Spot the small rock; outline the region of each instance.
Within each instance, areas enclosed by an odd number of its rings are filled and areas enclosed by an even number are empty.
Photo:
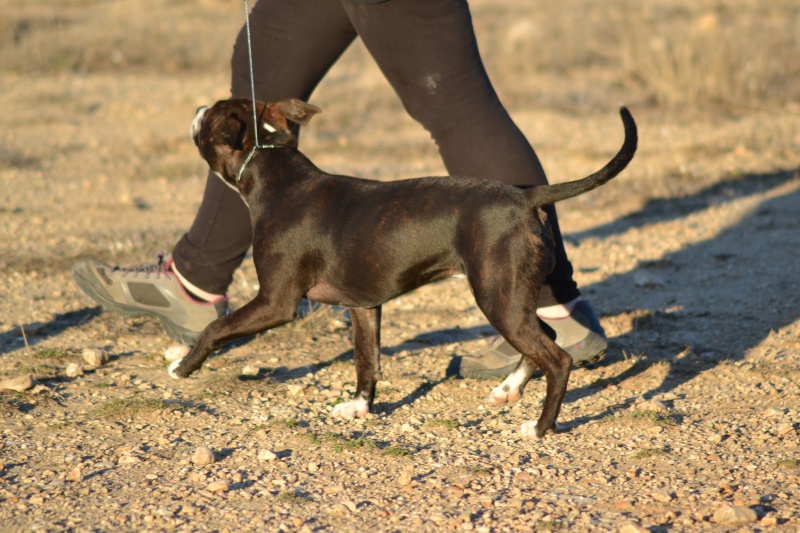
[[[665,503],[672,501],[672,496],[667,492],[659,489],[651,491],[651,496],[656,500]]]
[[[217,494],[228,491],[230,487],[228,481],[223,479],[224,480],[218,480],[213,482],[208,485],[207,490],[212,493]]]
[[[118,464],[136,464],[142,462],[141,458],[135,455],[126,455],[121,456],[118,460]]]
[[[312,462],[310,462],[307,466],[307,470],[310,472],[317,472],[318,470],[318,466],[316,463]]]
[[[783,409],[770,408],[765,411],[765,412],[764,416],[768,418],[781,417],[784,413]]]
[[[292,396],[297,396],[301,394],[304,388],[303,385],[297,384],[292,384],[287,387],[288,392]]]
[[[651,400],[638,403],[634,404],[631,408],[636,410],[649,411],[664,412],[668,411],[667,406],[662,402],[658,400],[652,399]]]
[[[718,443],[722,442],[726,436],[727,435],[719,434],[714,434],[707,438],[707,442]]]
[[[68,364],[65,371],[66,376],[71,378],[78,377],[84,375],[84,369],[82,364],[73,362]]]
[[[271,451],[267,449],[263,449],[258,452],[257,459],[260,461],[274,461],[277,457],[277,455]]]
[[[411,483],[413,474],[411,470],[405,470],[398,476],[398,484],[402,486],[406,486]]]
[[[786,423],[778,426],[776,432],[777,430],[778,435],[783,435],[793,431],[795,427],[791,424]]]
[[[190,349],[189,347],[181,344],[173,344],[165,349],[164,353],[164,357],[165,361],[169,362],[173,362],[181,359],[189,353]]]
[[[344,507],[348,509],[351,513],[355,513],[357,511],[357,507],[355,503],[349,500],[344,500],[340,502]]]
[[[84,476],[82,470],[80,466],[76,467],[68,473],[65,479],[70,482],[79,482],[83,480]]]
[[[25,375],[7,379],[1,382],[0,383],[0,390],[10,390],[20,392],[33,388],[34,384],[33,377],[29,375]]]
[[[636,523],[628,521],[622,524],[619,528],[619,533],[649,533],[649,530]]]
[[[195,451],[191,458],[192,463],[199,466],[211,464],[215,462],[215,457],[213,451],[209,447],[203,446],[199,446]]]
[[[639,287],[662,287],[666,285],[666,283],[664,279],[650,272],[642,270],[637,270],[633,272],[632,276],[634,284]]]
[[[769,527],[776,526],[778,522],[776,517],[773,515],[765,515],[759,522],[760,525],[765,527]]]
[[[240,374],[245,377],[256,377],[259,375],[260,369],[257,367],[249,365],[245,365],[241,370]]]
[[[715,511],[712,517],[713,522],[723,525],[743,525],[755,522],[757,518],[756,512],[752,509],[748,507],[732,505],[726,503],[719,506]]]
[[[82,357],[84,360],[90,367],[95,368],[102,366],[108,362],[109,358],[107,353],[103,350],[94,348],[84,349],[82,352]]]

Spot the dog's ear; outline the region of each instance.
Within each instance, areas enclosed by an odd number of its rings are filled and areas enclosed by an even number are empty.
[[[311,118],[316,114],[322,112],[319,108],[297,99],[287,99],[275,103],[270,106],[273,113],[287,120],[303,126],[307,125]]]

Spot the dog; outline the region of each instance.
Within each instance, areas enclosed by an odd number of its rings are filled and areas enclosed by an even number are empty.
[[[201,156],[224,183],[239,193],[250,209],[253,231],[253,256],[261,288],[251,302],[208,325],[188,354],[168,367],[172,378],[185,378],[200,368],[209,355],[233,340],[283,325],[295,319],[297,306],[302,297],[349,308],[352,322],[357,385],[353,399],[335,407],[331,416],[343,419],[363,417],[372,409],[379,374],[381,305],[423,285],[457,275],[466,276],[478,305],[494,328],[524,356],[516,369],[490,393],[490,402],[498,407],[520,399],[526,384],[538,366],[546,376],[546,398],[539,419],[521,424],[524,438],[541,438],[549,431],[555,432],[572,365],[571,357],[543,332],[536,315],[536,304],[541,285],[553,265],[553,238],[542,207],[578,195],[602,185],[620,173],[632,159],[637,147],[637,127],[628,109],[620,108],[625,134],[623,147],[605,167],[584,179],[523,190],[494,181],[460,177],[422,178],[383,182],[325,173],[299,151],[292,127],[307,124],[320,109],[294,98],[270,104],[232,98],[198,110],[190,131]],[[255,147],[255,126],[263,143]]]

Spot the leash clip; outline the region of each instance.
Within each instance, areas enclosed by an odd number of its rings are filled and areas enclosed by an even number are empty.
[[[243,173],[246,167],[254,156],[258,149],[263,149],[278,148],[280,145],[268,144],[263,145],[255,146],[248,155],[241,166],[237,174],[236,183],[240,181]]]

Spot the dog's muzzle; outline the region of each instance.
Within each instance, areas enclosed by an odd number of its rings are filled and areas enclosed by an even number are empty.
[[[190,132],[192,139],[196,139],[198,133],[204,116],[209,108],[208,106],[202,106],[197,109],[196,114],[191,126]]]

